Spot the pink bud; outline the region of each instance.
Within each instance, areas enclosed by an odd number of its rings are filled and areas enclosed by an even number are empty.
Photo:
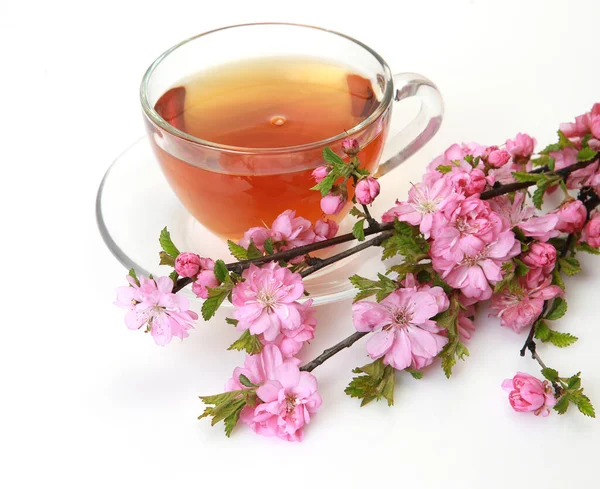
[[[198,274],[195,281],[192,285],[192,291],[197,297],[205,299],[208,297],[208,292],[207,288],[212,288],[217,287],[219,283],[214,273],[214,261],[211,259],[201,259],[201,270]]]
[[[360,148],[359,144],[357,140],[353,138],[347,138],[342,141],[342,149],[347,155],[352,156],[356,155],[360,150]]]
[[[595,248],[600,248],[600,214],[597,210],[592,215],[590,220],[586,224],[582,234],[582,240],[586,242],[589,245]]]
[[[567,233],[572,233],[581,231],[587,219],[587,211],[585,205],[579,200],[572,200],[561,205],[558,211],[558,215],[559,219],[556,228],[559,231]]]
[[[185,252],[178,255],[175,261],[175,269],[178,274],[183,277],[193,277],[199,272],[201,264],[201,260],[200,256],[194,253]]]
[[[357,185],[355,193],[356,199],[360,204],[365,205],[371,204],[374,200],[380,193],[380,185],[377,180],[369,176],[369,177],[360,180]]]
[[[506,164],[510,160],[511,156],[507,151],[503,150],[493,150],[489,155],[487,161],[489,165],[495,168],[499,168]]]
[[[498,146],[494,145],[492,146],[486,147],[486,148],[483,153],[482,156],[483,159],[486,160],[488,159],[490,154],[494,151],[498,150],[499,149]]]
[[[346,202],[346,198],[341,195],[331,193],[321,199],[320,206],[322,210],[325,214],[332,215],[338,214],[343,208]]]
[[[321,182],[324,178],[326,178],[330,171],[328,167],[324,166],[320,166],[314,169],[311,175],[317,183]]]
[[[557,401],[554,395],[552,387],[547,380],[542,381],[528,374],[519,372],[511,379],[506,379],[502,384],[502,388],[509,393],[509,401],[512,408],[518,412],[533,412],[536,416],[541,415],[544,417],[548,416],[550,412],[550,408],[556,405]]]
[[[337,234],[339,227],[335,221],[327,219],[320,219],[316,221],[314,226],[315,238],[315,242],[323,241],[329,239],[333,237]]]

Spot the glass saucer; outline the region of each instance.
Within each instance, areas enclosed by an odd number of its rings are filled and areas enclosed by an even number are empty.
[[[158,237],[161,229],[167,226],[173,241],[180,250],[195,252],[202,256],[233,262],[225,241],[210,232],[191,216],[178,200],[163,176],[146,137],[136,142],[121,154],[108,169],[99,187],[96,204],[96,215],[98,227],[106,245],[117,259],[128,269],[133,268],[140,274],[166,275],[173,269],[158,265],[160,248]],[[316,305],[330,303],[350,298],[356,293],[347,278],[356,273],[371,276],[384,270],[379,250],[371,248],[345,259],[306,278],[305,285]],[[339,233],[349,232],[354,219],[350,217],[342,220]],[[326,250],[326,256],[340,251],[352,245],[347,244]],[[182,292],[194,301],[199,301],[187,286]],[[232,306],[226,302],[225,307]]]

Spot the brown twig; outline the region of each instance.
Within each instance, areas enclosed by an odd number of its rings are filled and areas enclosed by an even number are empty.
[[[333,346],[325,350],[321,354],[311,361],[301,367],[300,370],[310,372],[323,363],[328,359],[345,348],[348,348],[364,336],[368,334],[368,332],[356,332]]]

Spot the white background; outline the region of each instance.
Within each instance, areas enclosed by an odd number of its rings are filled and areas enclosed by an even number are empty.
[[[198,395],[218,392],[243,354],[225,351],[236,333],[219,318],[199,325],[188,340],[157,348],[149,337],[126,329],[121,311],[111,305],[115,286],[122,284],[125,272],[104,246],[94,224],[95,189],[110,162],[143,132],[137,89],[145,68],[164,50],[184,38],[222,25],[265,20],[316,24],[355,36],[381,53],[395,71],[419,71],[438,83],[446,103],[446,117],[439,136],[384,184],[405,196],[409,178],[417,178],[424,164],[456,140],[500,143],[520,130],[535,134],[543,144],[550,141],[559,123],[589,109],[600,97],[598,2],[427,1],[359,2],[309,1],[179,1],[25,2],[0,0],[0,162],[1,246],[3,267],[0,332],[0,434],[2,487],[288,487],[397,487],[461,489],[596,486],[599,423],[573,412],[544,419],[513,413],[499,384],[518,370],[537,373],[536,364],[517,355],[523,339],[481,314],[478,332],[470,344],[471,356],[448,382],[436,366],[420,382],[399,374],[394,408],[377,403],[363,408],[342,393],[353,367],[367,362],[362,343],[316,369],[324,404],[300,445],[259,437],[242,426],[230,440],[217,428],[195,418],[202,410]],[[565,351],[542,345],[541,356],[566,376],[582,369],[585,389],[600,408],[600,361],[595,344],[599,338],[596,301],[600,272],[594,257],[584,257],[585,273],[568,283],[569,313],[559,324],[582,340]],[[319,310],[319,336],[304,352],[307,359],[352,331],[348,302]]]

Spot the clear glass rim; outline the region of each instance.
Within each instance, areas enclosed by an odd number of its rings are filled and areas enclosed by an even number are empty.
[[[227,26],[202,33],[184,40],[170,48],[162,54],[152,63],[143,76],[140,88],[140,98],[142,107],[145,114],[152,123],[174,136],[190,142],[222,151],[237,153],[287,153],[315,149],[329,145],[363,130],[379,118],[387,109],[392,99],[393,90],[391,70],[387,64],[379,54],[363,43],[351,37],[333,30],[302,24],[270,22],[264,23],[250,23]],[[368,52],[379,62],[385,73],[385,89],[382,101],[374,112],[366,119],[359,124],[342,133],[326,139],[300,145],[274,148],[253,148],[220,144],[192,136],[176,128],[163,119],[149,102],[148,97],[148,88],[151,77],[161,62],[177,49],[190,42],[213,33],[236,28],[252,26],[281,26],[298,27],[316,30],[339,36],[356,44]]]

